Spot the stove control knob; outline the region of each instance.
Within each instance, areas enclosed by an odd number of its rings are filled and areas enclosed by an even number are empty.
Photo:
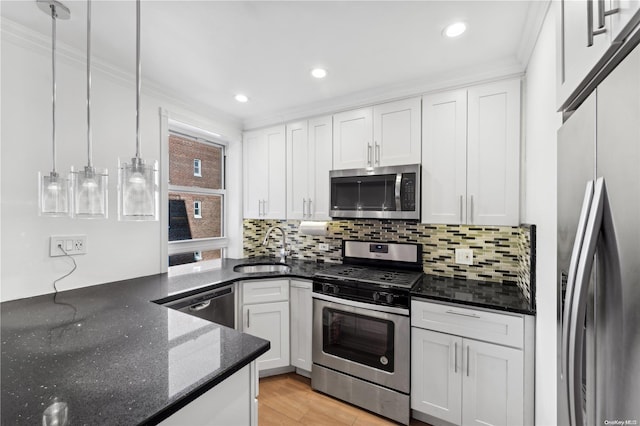
[[[395,298],[394,294],[388,293],[386,295],[386,301],[388,304],[392,304]]]
[[[330,285],[325,283],[323,283],[322,286],[322,291],[325,293],[327,293],[329,289]]]
[[[338,294],[339,292],[339,287],[337,286],[331,286],[333,287],[332,290],[333,294]]]
[[[378,302],[380,298],[380,294],[378,292],[374,292],[373,295],[373,300],[376,302]]]

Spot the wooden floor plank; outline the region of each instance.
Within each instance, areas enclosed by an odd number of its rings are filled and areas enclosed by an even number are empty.
[[[260,426],[273,426],[277,425],[288,426],[327,426],[331,425],[368,426],[389,426],[398,424],[387,419],[321,393],[313,391],[310,379],[293,373],[260,379],[259,402],[259,414],[258,418]],[[412,418],[410,426],[430,426]]]

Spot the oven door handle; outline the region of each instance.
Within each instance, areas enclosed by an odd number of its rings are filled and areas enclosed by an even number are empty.
[[[312,298],[356,308],[366,309],[398,315],[409,316],[409,309],[397,307],[373,304],[369,303],[355,301],[333,296],[312,292]]]

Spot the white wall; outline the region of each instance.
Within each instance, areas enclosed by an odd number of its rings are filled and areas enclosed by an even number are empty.
[[[556,133],[561,124],[561,116],[556,111],[556,65],[555,8],[551,7],[547,15],[527,68],[525,84],[525,144],[525,201],[523,222],[537,224],[537,265],[536,270],[537,282],[536,355],[536,425],[553,425],[557,424],[556,413],[556,215]]]
[[[86,234],[88,254],[75,257],[78,267],[75,273],[58,284],[60,290],[75,288],[162,272],[161,247],[165,243],[161,235],[161,222],[118,222],[116,208],[117,158],[129,159],[135,154],[135,86],[133,73],[123,80],[122,73],[106,73],[104,68],[92,70],[92,123],[95,166],[109,168],[109,218],[105,220],[88,220],[39,217],[37,213],[37,171],[48,173],[51,169],[51,66],[50,47],[42,37],[3,20],[1,61],[2,65],[1,146],[1,245],[0,299],[4,301],[52,292],[54,279],[68,272],[73,267],[69,259],[63,257],[49,258],[49,236],[63,234]],[[57,85],[57,171],[66,172],[71,166],[80,167],[86,166],[86,67],[82,52],[74,52],[62,45],[60,50],[67,53],[58,56]],[[230,141],[231,153],[242,152],[237,146],[241,138],[240,124],[227,118],[217,119],[206,113],[195,113],[178,101],[169,99],[156,91],[147,90],[143,79],[143,95],[141,101],[142,158],[160,160],[160,108],[164,108],[171,117],[180,117],[207,130],[221,134]],[[241,240],[241,225],[233,224],[229,237]],[[238,200],[228,214],[236,216],[241,210]],[[239,159],[233,158],[230,163],[240,164]]]

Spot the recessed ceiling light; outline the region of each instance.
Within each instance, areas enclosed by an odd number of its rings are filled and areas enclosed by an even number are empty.
[[[246,95],[242,94],[236,94],[235,96],[235,100],[242,103],[246,103],[248,101],[248,97]]]
[[[311,75],[316,78],[319,79],[325,78],[327,74],[327,72],[325,69],[321,68],[316,68],[311,71]]]
[[[463,22],[457,22],[452,24],[451,24],[445,28],[444,33],[447,37],[453,38],[458,36],[462,34],[466,31],[466,24]]]

